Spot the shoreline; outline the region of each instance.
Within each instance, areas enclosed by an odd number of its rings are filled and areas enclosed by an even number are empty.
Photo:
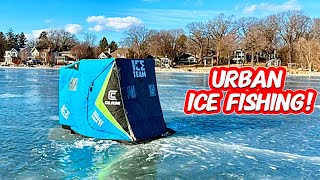
[[[209,74],[211,67],[199,67],[195,68],[193,67],[175,68],[163,68],[155,67],[155,72],[158,73],[183,73],[202,74]],[[50,69],[59,70],[60,67],[41,66],[29,67],[16,67],[4,66],[0,66],[0,69],[39,69],[48,70]],[[312,72],[310,73],[306,71],[296,71],[298,70],[293,71],[296,73],[289,73],[291,72],[290,68],[288,71],[287,69],[287,76],[316,76],[316,77],[320,76],[320,72]],[[288,68],[286,67],[285,67],[286,69]]]
[[[43,66],[39,66],[31,67],[27,66],[23,67],[9,66],[0,66],[0,69],[57,69],[57,70],[61,67],[57,67]]]
[[[156,67],[155,71],[161,73],[192,73],[205,74],[209,74],[211,67],[207,67],[193,68],[167,68],[169,69],[161,68],[161,69]],[[287,76],[320,76],[320,72],[311,72],[311,73],[304,71],[294,71],[297,73],[289,73],[292,71],[288,70],[287,71]],[[286,69],[288,68],[286,67],[285,67]]]

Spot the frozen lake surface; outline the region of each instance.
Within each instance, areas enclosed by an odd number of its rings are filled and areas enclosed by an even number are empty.
[[[0,153],[0,179],[46,179],[94,179],[98,178],[107,179],[113,178],[120,179],[206,179],[210,178],[217,179],[320,179],[320,97],[318,96],[314,113],[310,115],[284,115],[262,116],[234,115],[186,116],[183,111],[183,107],[185,92],[189,89],[207,89],[207,74],[179,73],[158,73],[157,77],[160,99],[167,126],[177,131],[175,135],[146,144],[138,145],[125,145],[112,141],[87,138],[77,135],[72,135],[67,131],[61,129],[58,120],[58,70],[32,69],[18,69],[0,68],[0,140],[1,144]],[[286,88],[297,89],[316,88],[320,93],[320,77],[304,77],[292,76],[287,78]]]

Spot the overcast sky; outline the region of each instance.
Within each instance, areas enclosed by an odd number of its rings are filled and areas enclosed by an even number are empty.
[[[84,33],[95,33],[99,41],[105,35],[109,41],[114,40],[118,42],[122,39],[125,30],[135,25],[143,25],[151,29],[156,29],[185,28],[189,22],[198,21],[205,21],[220,13],[224,13],[228,15],[236,15],[237,17],[248,16],[252,16],[259,17],[288,10],[302,10],[308,15],[312,17],[319,17],[320,1],[316,0],[274,0],[268,1],[246,0],[132,0],[128,1],[120,0],[70,0],[66,1],[58,0],[31,0],[27,1],[23,0],[0,0],[0,30],[5,32],[12,27],[15,32],[24,32],[28,38],[37,37],[43,30],[56,29],[64,29],[76,35],[81,39]]]

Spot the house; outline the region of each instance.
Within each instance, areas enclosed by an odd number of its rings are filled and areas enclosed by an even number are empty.
[[[128,58],[129,54],[129,49],[127,48],[119,48],[110,54],[112,55],[110,56],[117,58]]]
[[[14,48],[10,49],[12,50],[6,51],[5,50],[5,54],[4,58],[5,60],[4,64],[9,64],[14,63],[14,61],[18,60],[18,51]]]
[[[44,62],[46,63],[44,64],[48,64],[50,62],[51,58],[51,49],[49,48],[45,49],[42,49],[40,52],[40,59]]]
[[[162,63],[161,65],[162,62],[160,58],[150,55],[149,55],[144,59],[150,60],[154,60],[155,62],[155,67],[162,67]]]
[[[20,48],[20,50],[18,54],[19,58],[23,61],[25,61],[30,60],[31,52],[31,48],[29,47],[22,47],[24,48]]]
[[[50,48],[46,49],[44,49],[38,50],[37,48],[23,47],[24,48],[20,48],[19,55],[19,56],[22,61],[28,61],[32,62],[29,60],[40,60],[46,63],[48,63],[50,60],[50,55],[51,53]]]
[[[101,52],[99,56],[98,55],[98,59],[106,59],[112,57],[109,53],[105,51],[106,52]]]
[[[178,64],[183,64],[188,65],[193,64],[197,64],[197,59],[192,54],[186,53],[184,54],[182,54],[178,59]]]
[[[272,67],[270,66],[276,67],[281,66],[281,60],[279,59],[273,59],[269,60],[266,64],[266,67]]]
[[[233,56],[232,61],[237,64],[244,64],[246,60],[246,55],[244,51],[240,49],[239,49],[235,51],[234,52]]]
[[[19,56],[22,61],[27,61],[29,60],[40,59],[40,58],[45,59],[41,57],[43,57],[43,56],[40,52],[36,47],[31,48],[29,47],[22,47],[24,48],[20,48],[19,55]]]
[[[52,60],[54,60],[50,63],[55,64],[62,65],[66,64],[70,64],[76,61],[77,59],[75,53],[71,51],[64,51],[62,52],[55,52],[54,51],[53,56]]]
[[[98,57],[98,59],[105,59],[113,57],[110,55],[110,48],[107,49],[109,50],[100,53]]]
[[[214,66],[212,65],[216,64],[216,58],[217,60],[216,55],[212,55],[214,56],[207,56],[203,57],[203,60],[202,61],[204,66]]]
[[[36,47],[33,47],[30,52],[31,56],[30,55],[29,59],[36,59],[40,57],[40,54]]]
[[[43,50],[40,54],[40,58],[44,60],[45,62],[46,60],[49,55],[48,56],[49,53],[48,52],[44,50],[44,52]]]
[[[168,68],[172,66],[172,60],[171,60],[167,58],[160,58],[161,66],[161,67]]]
[[[65,56],[60,56],[62,55],[58,53],[60,52],[54,52],[53,55],[53,60],[52,64],[63,65],[65,64],[65,60],[66,60]]]

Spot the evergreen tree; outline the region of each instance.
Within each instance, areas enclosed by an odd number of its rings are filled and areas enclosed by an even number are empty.
[[[49,43],[48,36],[47,32],[43,31],[43,33],[42,31],[38,38],[37,47],[40,49],[45,49],[49,47]]]
[[[114,41],[111,42],[109,47],[111,52],[113,52],[118,49],[118,46],[116,42]]]
[[[2,59],[5,53],[6,48],[5,50],[5,48],[6,38],[3,32],[0,32],[0,59]]]
[[[6,34],[6,44],[5,46],[6,50],[10,50],[16,46],[15,41],[16,43],[15,38],[16,38],[14,32],[12,28],[10,28]]]
[[[84,58],[89,59],[94,59],[95,58],[94,53],[94,48],[90,47],[92,46],[87,46],[86,51],[86,57]]]
[[[19,34],[15,34],[14,37],[14,47],[17,47],[19,44],[18,39],[19,41]]]
[[[104,51],[107,50],[108,46],[108,42],[106,38],[107,37],[103,37],[100,41],[99,46],[102,53]]]
[[[25,46],[27,41],[25,34],[22,32],[19,34],[18,41],[19,46]]]

